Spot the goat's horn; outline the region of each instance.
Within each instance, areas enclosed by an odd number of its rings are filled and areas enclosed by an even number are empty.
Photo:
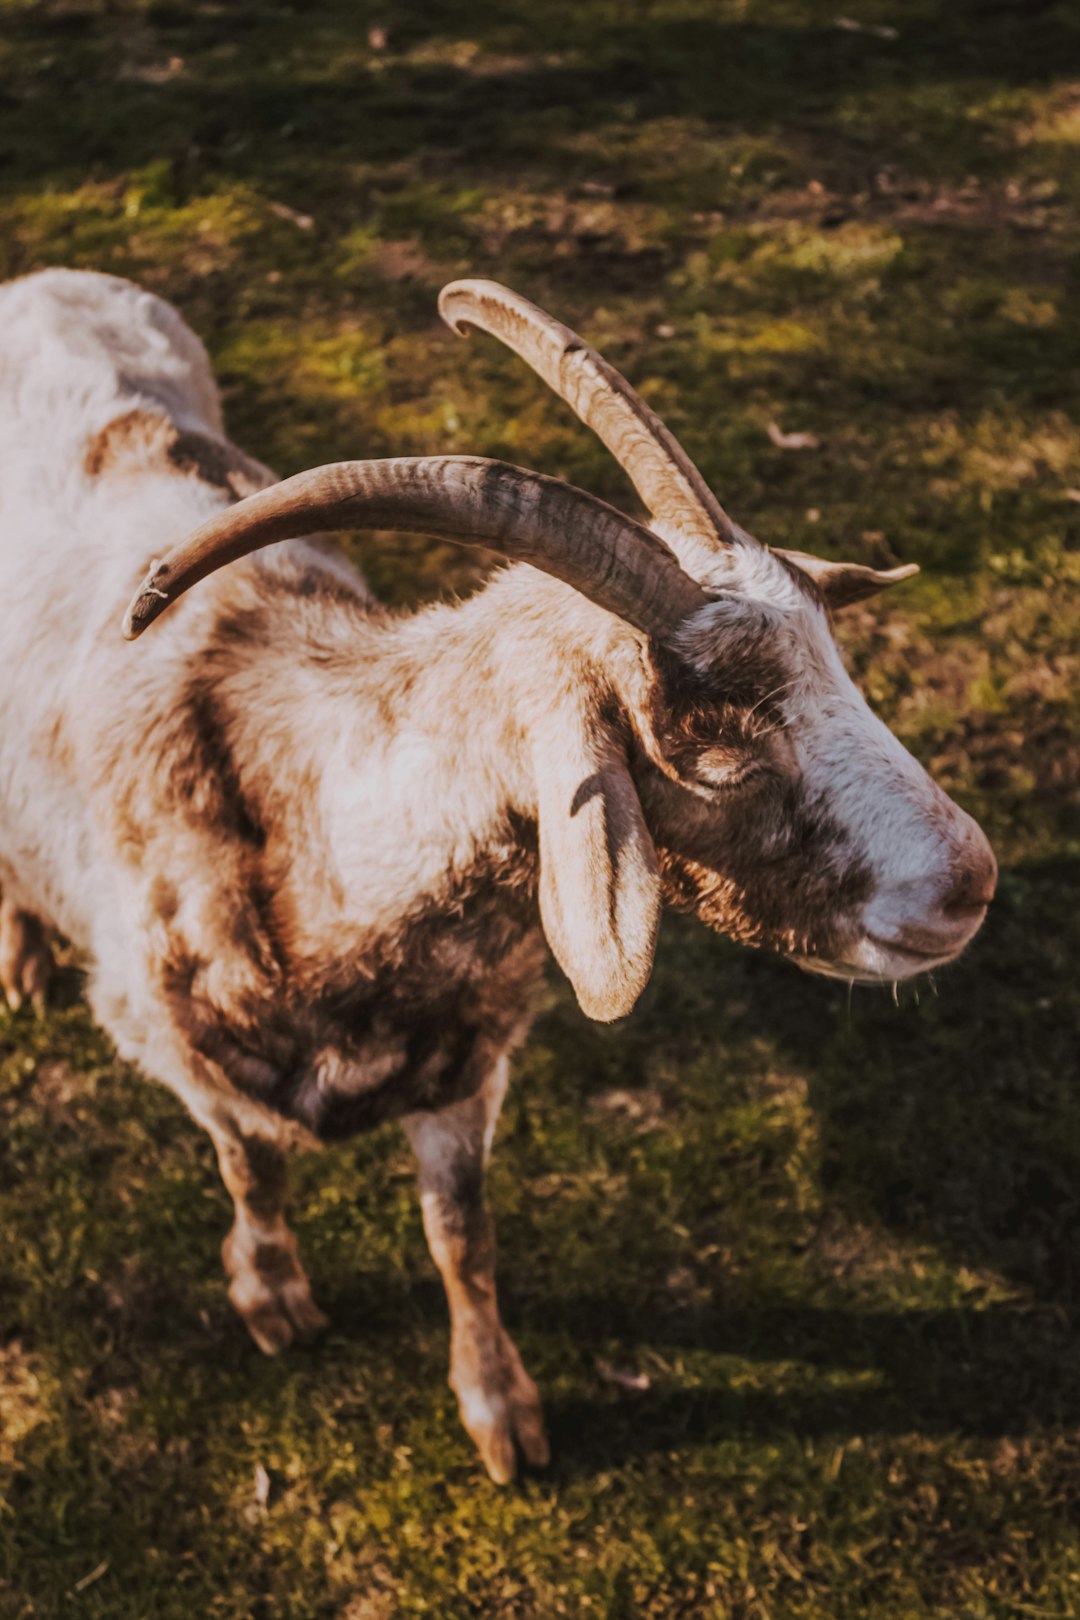
[[[359,529],[404,530],[495,550],[560,578],[604,608],[660,640],[668,640],[680,622],[707,600],[702,589],[684,573],[664,544],[647,529],[591,495],[554,479],[501,462],[472,457],[431,457],[335,463],[306,471],[273,485],[216,514],[151,567],[123,622],[123,635],[133,640],[180,594],[218,568],[268,544],[317,532]]]
[[[691,570],[693,558],[705,565],[718,546],[731,545],[741,534],[724,511],[697,468],[669,430],[616,369],[572,331],[525,298],[496,282],[469,278],[448,284],[439,295],[439,312],[446,323],[461,336],[470,325],[493,335],[526,361],[599,437],[633,482],[648,512]]]

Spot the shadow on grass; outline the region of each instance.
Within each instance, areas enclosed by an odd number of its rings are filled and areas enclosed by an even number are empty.
[[[611,1084],[644,1085],[648,1053],[693,1051],[725,1018],[728,1036],[765,1031],[788,1068],[805,1076],[820,1139],[828,1206],[887,1235],[932,1244],[958,1265],[991,1272],[1015,1286],[1015,1299],[970,1308],[894,1307],[833,1281],[822,1297],[784,1298],[753,1277],[728,1280],[719,1261],[708,1277],[714,1300],[688,1307],[666,1293],[641,1232],[631,1223],[622,1235],[622,1282],[584,1291],[531,1277],[519,1217],[504,1222],[503,1289],[513,1331],[571,1345],[587,1365],[611,1341],[630,1362],[709,1367],[704,1385],[660,1372],[646,1397],[602,1387],[590,1398],[546,1395],[559,1472],[582,1476],[648,1453],[738,1436],[846,1439],[913,1432],[991,1438],[1080,1426],[1080,1320],[1076,1255],[1080,1232],[1080,1095],[1076,1090],[1080,1021],[1075,966],[1080,950],[1080,860],[1026,866],[1003,874],[1001,894],[980,943],[944,980],[939,998],[895,1007],[883,997],[861,996],[850,1010],[832,988],[711,939],[691,924],[671,928],[641,1017],[617,1031],[588,1028],[562,1003],[539,1023],[537,1037],[564,1051],[571,1019],[586,1096]],[[176,1323],[174,1281],[149,1269],[120,1317],[94,1291],[78,1305],[102,1325],[102,1385],[133,1381],[164,1361],[185,1410],[184,1386],[196,1392],[202,1422],[235,1404],[239,1379],[252,1406],[273,1405],[294,1380],[346,1387],[369,1356],[374,1369],[388,1357],[423,1384],[444,1352],[445,1306],[439,1285],[375,1265],[359,1275],[336,1271],[316,1288],[333,1321],[332,1335],[314,1350],[270,1366],[251,1348],[220,1295],[199,1325]],[[604,1276],[604,1241],[586,1234],[584,1271]],[[731,1380],[724,1364],[694,1363],[694,1353],[731,1358]],[[699,1203],[686,1217],[704,1231],[711,1217]]]
[[[4,135],[0,144],[5,190],[42,180],[78,185],[93,170],[171,162],[180,191],[207,179],[287,181],[302,173],[315,194],[334,195],[344,169],[359,163],[390,165],[423,154],[477,174],[550,165],[552,141],[597,130],[610,118],[669,119],[703,120],[749,133],[831,122],[855,98],[866,108],[918,89],[926,93],[919,117],[905,133],[909,154],[932,169],[981,157],[957,85],[1037,86],[1052,80],[1076,48],[1078,26],[1065,5],[968,4],[922,8],[891,42],[837,29],[830,17],[799,27],[734,20],[717,8],[647,8],[558,6],[517,19],[502,6],[454,7],[417,1],[395,10],[388,55],[366,50],[367,18],[354,5],[327,3],[307,9],[301,31],[290,7],[153,5],[132,18],[123,7],[39,5],[5,13],[9,68]],[[476,44],[496,57],[480,71],[450,59],[411,60],[408,54],[429,42]],[[869,110],[847,130],[856,151],[879,136]],[[595,160],[566,152],[568,171]],[[181,65],[163,78],[159,66],[172,58]]]
[[[657,1285],[629,1300],[604,1292],[528,1299],[521,1319],[587,1344],[617,1338],[629,1358],[702,1350],[765,1366],[789,1361],[831,1374],[859,1373],[856,1382],[813,1380],[814,1388],[665,1389],[662,1376],[648,1398],[611,1394],[601,1404],[568,1402],[550,1412],[565,1467],[589,1469],[693,1438],[788,1432],[839,1437],[910,1431],[995,1436],[1080,1423],[1080,991],[1080,860],[1026,865],[1003,875],[999,898],[979,942],[919,1007],[863,994],[851,1005],[827,987],[676,928],[668,941],[625,1067],[628,1085],[643,1084],[643,1051],[657,1043],[685,1047],[711,1027],[701,995],[702,953],[713,957],[718,1009],[736,1000],[735,1030],[767,1032],[787,1067],[806,1076],[820,1143],[828,1207],[882,1234],[932,1245],[958,1265],[993,1274],[1016,1287],[1015,1303],[956,1309],[859,1308],[854,1287],[850,1309],[784,1302],[715,1274],[724,1302],[696,1309],[674,1307]],[[583,1062],[610,1085],[611,1051],[602,1066]],[[690,953],[698,960],[693,981],[685,972]]]
[[[605,1392],[598,1398],[562,1400],[548,1396],[545,1403],[557,1468],[568,1475],[589,1474],[654,1452],[733,1439],[861,1440],[914,1433],[983,1439],[1018,1438],[1055,1426],[1073,1430],[1080,1421],[1080,1380],[1076,1373],[1080,1341],[1061,1325],[1036,1324],[1025,1312],[1005,1310],[879,1313],[779,1309],[721,1319],[657,1323],[642,1348],[706,1347],[739,1358],[740,1380],[730,1387],[674,1388],[657,1378],[646,1396]],[[746,1363],[768,1365],[787,1356],[831,1377],[804,1380],[814,1387],[755,1387]],[[574,1320],[573,1309],[564,1318],[560,1301],[558,1313],[543,1312],[545,1322]]]
[[[862,1439],[911,1433],[991,1439],[1080,1426],[1080,1331],[1064,1312],[1022,1304],[975,1309],[832,1309],[757,1300],[693,1309],[632,1307],[624,1297],[599,1290],[586,1294],[530,1295],[521,1309],[510,1301],[506,1320],[516,1335],[569,1336],[590,1365],[595,1348],[617,1340],[629,1365],[681,1362],[695,1353],[731,1358],[734,1377],[714,1361],[700,1385],[680,1373],[655,1373],[645,1395],[600,1385],[587,1395],[560,1395],[539,1378],[559,1473],[584,1475],[659,1451],[738,1438]],[[139,1316],[104,1332],[110,1313],[88,1296],[79,1305],[98,1319],[100,1360],[83,1387],[89,1398],[114,1388],[154,1387],[157,1435],[163,1442],[185,1433],[193,1406],[206,1433],[260,1410],[273,1411],[286,1399],[303,1411],[316,1390],[337,1390],[343,1413],[351,1407],[343,1392],[374,1383],[383,1390],[388,1364],[402,1387],[441,1387],[447,1338],[445,1301],[438,1284],[373,1273],[320,1296],[334,1323],[328,1338],[270,1362],[255,1350],[221,1296],[199,1324],[175,1313],[175,1295],[163,1278],[147,1284],[138,1296]],[[378,1398],[363,1401],[365,1427],[392,1416]]]
[[[630,1072],[653,1041],[678,1045],[707,1040],[728,1003],[738,1003],[727,1025],[735,1036],[766,1035],[788,1066],[805,1076],[822,1140],[822,1172],[830,1200],[853,1215],[939,1243],[968,1265],[993,1267],[1041,1301],[1072,1310],[1080,1303],[1080,1275],[1073,1257],[1080,1239],[1080,919],[1080,859],[1059,859],[1006,870],[984,929],[962,960],[940,975],[935,986],[901,986],[897,1005],[883,992],[830,987],[778,963],[733,950],[684,924],[671,931],[633,1041]],[[698,984],[687,981],[690,955],[698,958]],[[712,978],[714,998],[701,988]]]

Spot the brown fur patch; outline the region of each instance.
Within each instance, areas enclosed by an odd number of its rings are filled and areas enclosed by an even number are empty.
[[[814,579],[792,559],[776,549],[770,553],[780,564],[788,575],[797,585],[802,593],[817,606],[827,608],[825,595]]]
[[[146,867],[145,918],[153,977],[177,1027],[193,1047],[224,1068],[249,1075],[257,1092],[272,1076],[265,1063],[240,1046],[246,1032],[266,1017],[280,982],[279,966],[267,923],[260,874],[264,837],[257,808],[244,795],[233,758],[228,714],[210,672],[199,671],[178,691],[176,708],[165,723],[151,721],[145,734],[124,739],[100,764],[112,797],[117,839],[134,867]]]
[[[42,749],[49,762],[63,775],[70,775],[74,766],[75,752],[67,727],[66,718],[62,713],[55,713],[45,724],[42,734]]]
[[[193,431],[180,431],[167,416],[138,406],[111,421],[88,441],[84,456],[84,470],[91,479],[120,475],[130,476],[141,471],[169,471],[196,478],[228,493],[236,501],[276,481],[269,470],[233,446],[229,441]]]
[[[239,1138],[245,1156],[248,1174],[244,1197],[246,1205],[254,1219],[268,1225],[280,1215],[285,1195],[285,1166],[283,1157],[277,1145],[249,1135]]]
[[[806,802],[797,783],[768,777],[744,791],[733,793],[725,816],[684,794],[677,805],[674,786],[657,774],[641,787],[657,844],[666,904],[697,916],[710,927],[746,945],[764,947],[785,954],[832,959],[842,954],[859,908],[873,890],[871,869],[849,850],[841,830],[820,808]]]
[[[256,1245],[251,1260],[254,1270],[262,1281],[272,1286],[278,1287],[296,1277],[299,1269],[295,1257],[282,1244],[261,1242]]]
[[[168,451],[169,459],[179,472],[226,490],[237,500],[252,494],[274,482],[274,475],[259,463],[246,456],[228,441],[193,432],[177,433]]]
[[[176,439],[176,429],[166,417],[142,408],[134,408],[115,418],[88,441],[84,457],[84,469],[88,477],[95,479],[120,471],[131,471],[133,463],[156,464],[168,453],[169,446]]]
[[[660,662],[651,696],[652,747],[634,771],[660,861],[665,903],[696,915],[710,927],[742,943],[791,954],[829,959],[839,954],[851,931],[857,908],[872,893],[873,877],[867,864],[853,855],[842,830],[820,805],[808,801],[801,780],[793,774],[782,706],[790,673],[769,635],[730,639],[703,677],[689,678],[684,666]],[[713,788],[712,802],[687,788]]]
[[[469,868],[447,872],[444,882],[385,932],[340,926],[329,960],[324,934],[309,958],[311,897],[293,881],[298,836],[304,839],[302,809],[316,798],[317,784],[297,775],[284,793],[280,776],[249,768],[241,779],[234,755],[245,727],[230,706],[227,677],[238,661],[273,638],[272,614],[265,602],[225,609],[204,663],[179,691],[173,714],[110,766],[111,791],[132,855],[157,874],[146,889],[156,978],[177,1028],[195,1051],[215,1064],[239,1090],[326,1137],[344,1135],[417,1107],[438,1106],[474,1092],[500,1051],[523,1033],[542,951],[535,932],[536,830],[515,817]],[[314,636],[327,613],[340,622],[343,604],[332,590],[325,603],[313,596],[308,611]],[[293,597],[293,583],[274,572],[269,589]],[[356,629],[350,616],[338,626],[347,641]],[[319,645],[319,664],[335,650]],[[212,861],[201,854],[213,839]]]

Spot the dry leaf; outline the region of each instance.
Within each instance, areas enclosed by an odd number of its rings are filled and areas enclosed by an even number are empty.
[[[639,1392],[647,1391],[651,1386],[649,1375],[615,1367],[604,1359],[598,1359],[596,1365],[598,1373],[602,1380],[628,1390]]]
[[[818,450],[821,446],[821,440],[811,432],[800,431],[787,433],[782,430],[778,423],[771,421],[767,427],[768,436],[775,447],[786,450]]]
[[[900,36],[897,29],[888,25],[865,24],[855,19],[844,16],[834,17],[834,26],[842,30],[887,40],[895,40]]]
[[[312,216],[302,213],[281,202],[271,201],[267,205],[274,215],[293,224],[302,230],[308,231],[314,228],[315,221]]]
[[[81,1593],[105,1575],[109,1567],[107,1561],[101,1561],[96,1567],[74,1584],[72,1589],[74,1593]]]

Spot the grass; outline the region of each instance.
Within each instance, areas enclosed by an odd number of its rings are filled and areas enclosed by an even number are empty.
[[[229,1218],[208,1145],[169,1096],[122,1068],[89,1022],[72,969],[48,1018],[0,1016],[0,1617],[388,1620],[395,1615],[770,1620],[1067,1617],[1080,1613],[1080,841],[1078,736],[1080,109],[1075,8],[1042,0],[852,1],[862,32],[836,26],[834,0],[518,0],[255,3],[5,0],[0,5],[0,272],[65,262],[126,273],[176,301],[210,345],[236,440],[283,472],[348,455],[463,450],[515,457],[626,501],[623,476],[523,368],[491,343],[455,341],[434,319],[437,286],[462,272],[505,278],[596,339],[662,411],[740,520],[773,542],[876,562],[919,560],[916,584],[848,618],[844,634],[861,681],[888,722],[989,829],[1004,863],[1000,898],[979,941],[937,985],[890,1000],[821,983],[672,922],[642,1008],[617,1029],[586,1025],[557,981],[517,1071],[492,1175],[507,1317],[547,1398],[554,1466],[501,1493],[482,1477],[444,1386],[448,1330],[399,1137],[384,1132],[295,1167],[294,1223],[333,1330],[316,1349],[265,1362],[228,1311],[217,1250]],[[399,602],[472,586],[476,564],[448,547],[357,542],[377,588]],[[765,433],[770,420],[820,436],[819,452],[778,451]],[[605,1381],[599,1362],[649,1375],[646,1392]]]

